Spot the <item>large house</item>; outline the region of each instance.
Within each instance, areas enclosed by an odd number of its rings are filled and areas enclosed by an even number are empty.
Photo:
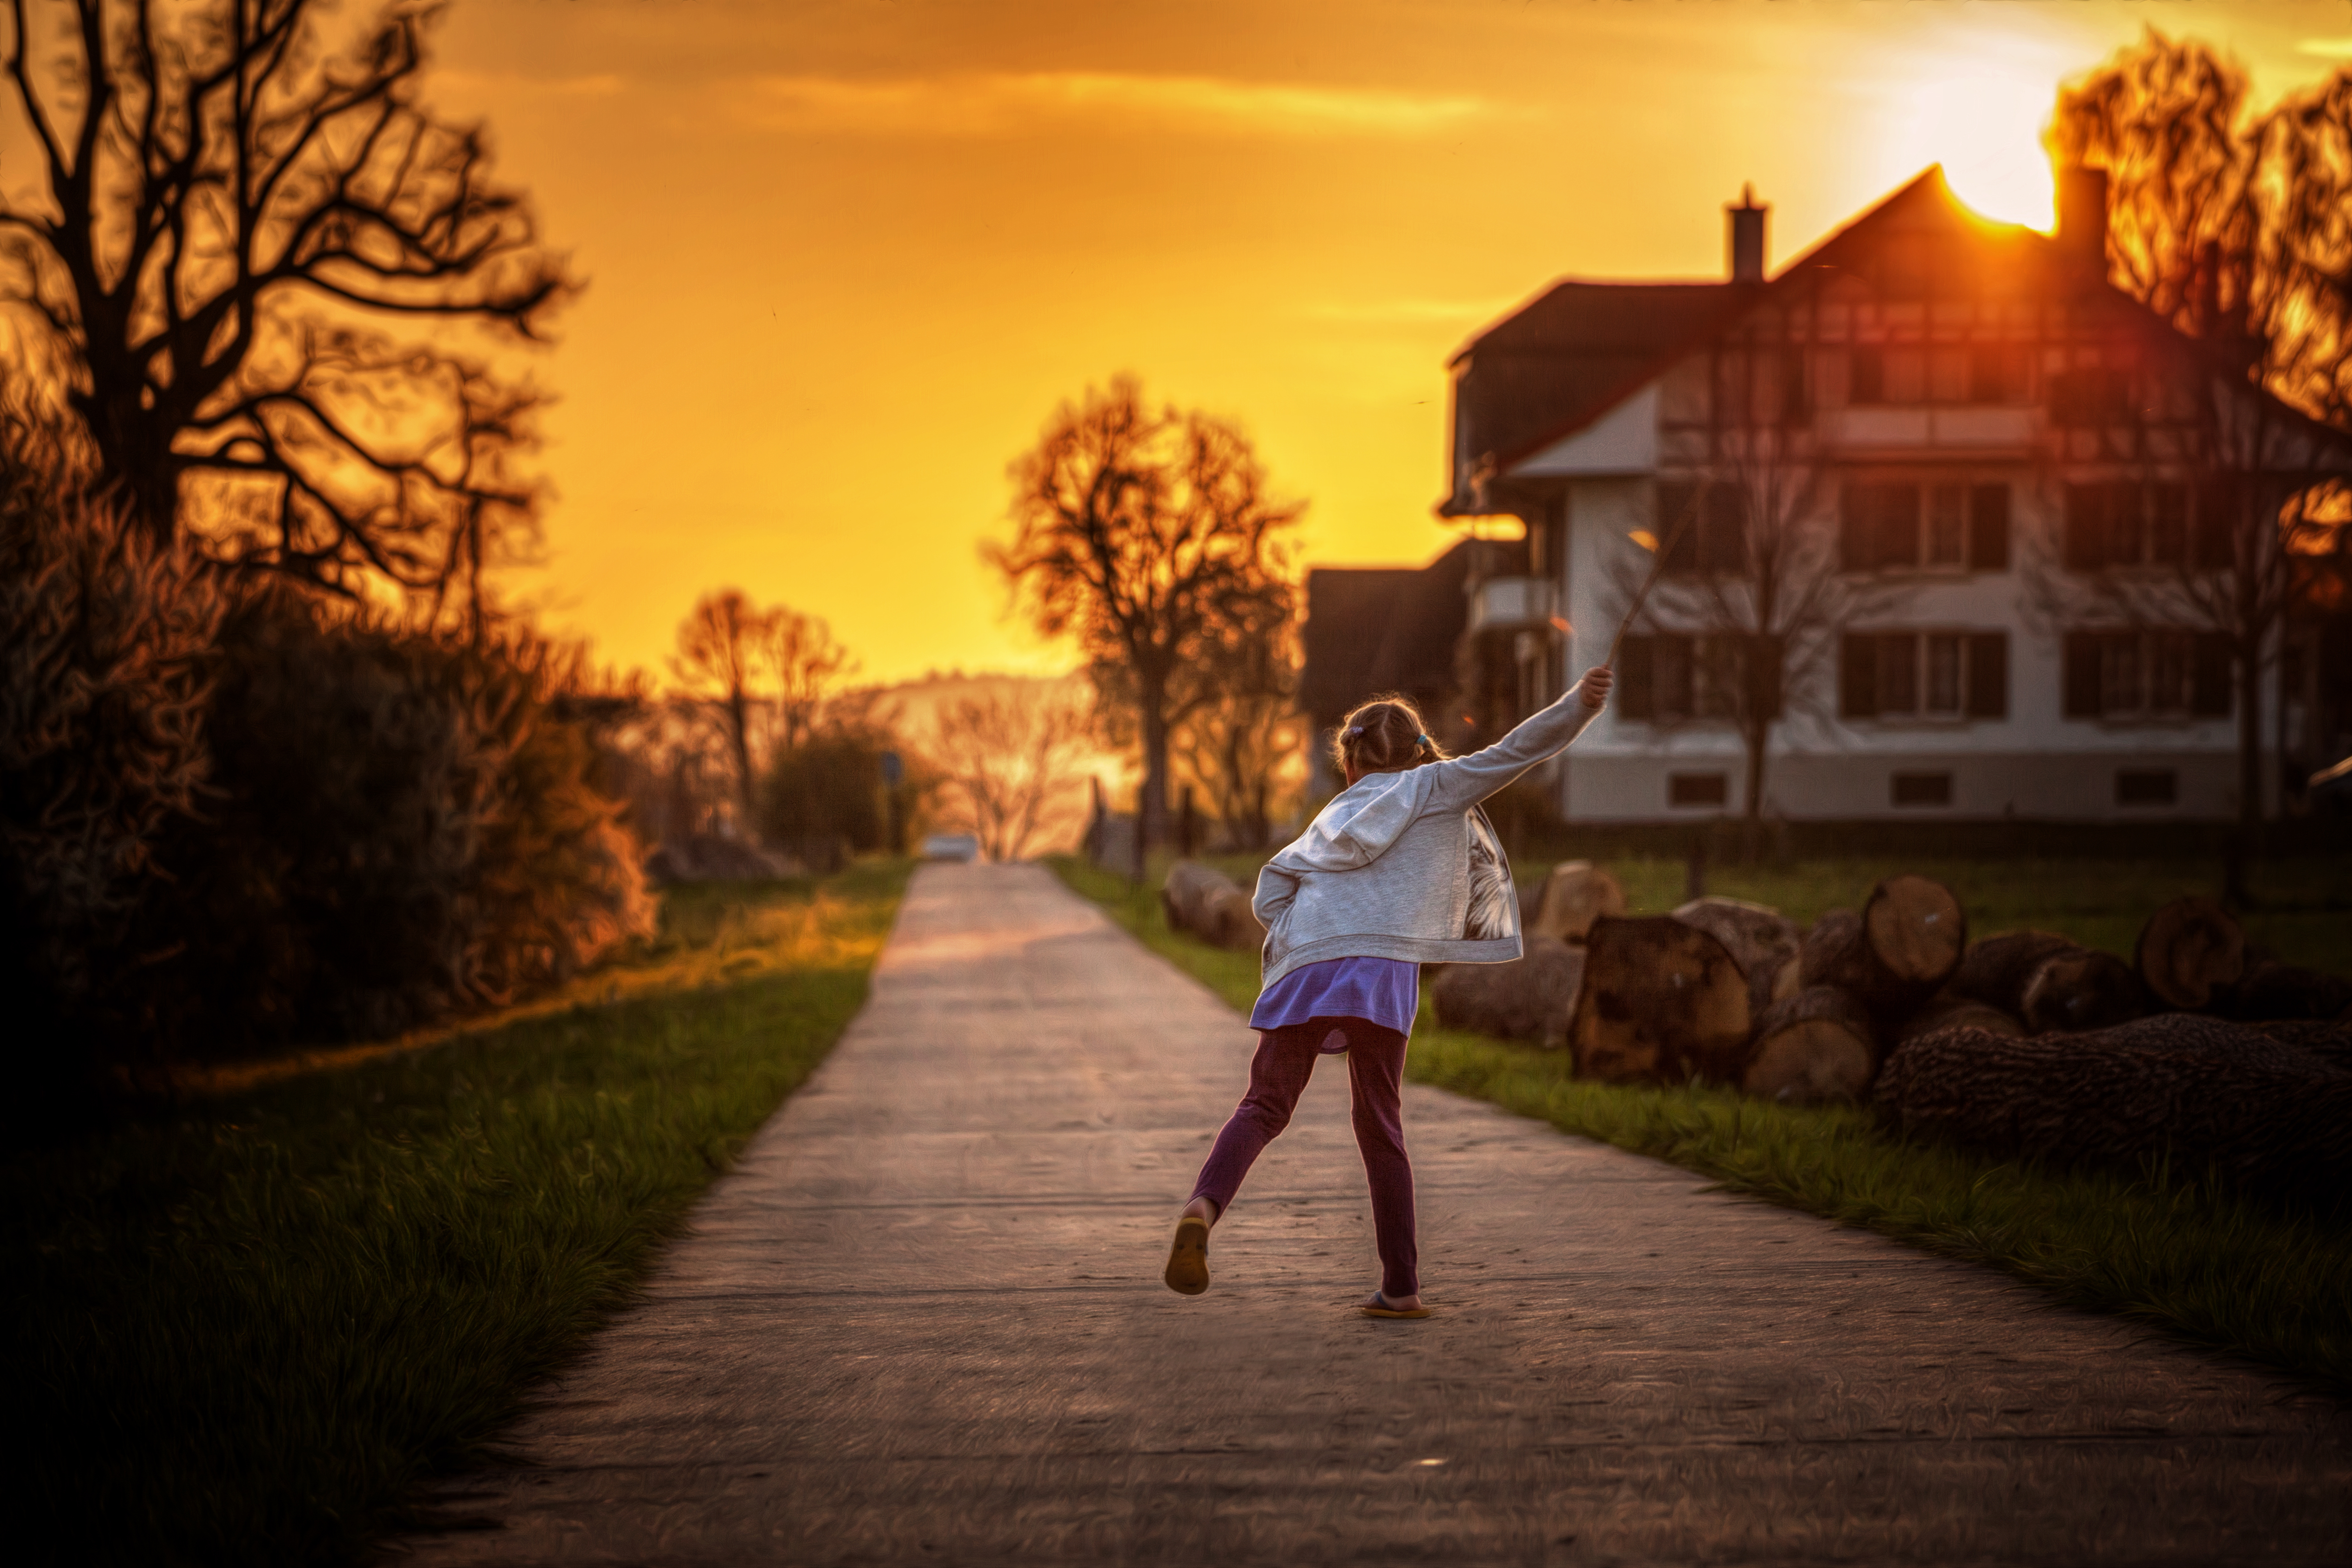
[[[2274,627],[2250,665],[2231,625],[2199,612],[2253,518],[2352,466],[2352,443],[2255,390],[2216,347],[2177,332],[2105,281],[2104,178],[2080,171],[2063,178],[2057,235],[1990,223],[1962,207],[1933,168],[1772,277],[1764,268],[1764,209],[1748,198],[1727,211],[1729,276],[1717,282],[1559,282],[1472,339],[1453,360],[1449,519],[1517,516],[1526,534],[1517,570],[1470,578],[1463,671],[1500,670],[1510,709],[1525,712],[1606,655],[1659,550],[1663,569],[1618,654],[1621,696],[1551,775],[1563,817],[1591,822],[1652,821],[1744,811],[1755,737],[1763,737],[1762,810],[1788,819],[2234,817],[2242,792],[2241,718],[2257,706],[2265,810],[2276,809],[2280,778],[2332,759],[2347,744],[2314,703],[2322,650]]]

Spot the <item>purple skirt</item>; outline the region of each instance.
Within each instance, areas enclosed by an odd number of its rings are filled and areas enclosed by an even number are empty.
[[[1418,1008],[1419,965],[1411,962],[1376,957],[1340,957],[1301,966],[1262,991],[1249,1019],[1252,1029],[1268,1030],[1306,1022],[1314,1018],[1353,1017],[1409,1036]]]

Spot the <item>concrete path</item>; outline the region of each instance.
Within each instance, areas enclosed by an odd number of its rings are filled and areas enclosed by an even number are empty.
[[[1173,1213],[1243,1082],[1253,1038],[1233,1013],[1035,868],[927,867],[915,881],[865,1009],[830,1060],[713,1191],[637,1309],[611,1328],[517,1437],[530,1464],[453,1484],[441,1505],[500,1525],[409,1542],[431,1563],[2344,1563],[2352,1558],[2352,1411],[2110,1321],[2056,1310],[2000,1277],[1796,1214],[1705,1191],[1691,1175],[1426,1088],[1407,1088],[1406,1125],[1419,1178],[1428,1322],[1370,1322],[1349,1308],[1376,1280],[1367,1199],[1347,1124],[1345,1071],[1329,1062],[1213,1240],[1212,1292],[1187,1301],[1158,1283]]]

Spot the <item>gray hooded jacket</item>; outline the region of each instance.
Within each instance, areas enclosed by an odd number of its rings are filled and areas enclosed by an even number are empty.
[[[1465,757],[1400,771],[1368,775],[1330,800],[1300,837],[1263,866],[1253,906],[1268,931],[1262,953],[1262,985],[1270,985],[1300,966],[1336,957],[1370,956],[1427,963],[1498,963],[1518,958],[1522,951],[1516,892],[1506,856],[1479,803],[1566,747],[1594,716],[1580,705],[1580,685],[1487,747]]]

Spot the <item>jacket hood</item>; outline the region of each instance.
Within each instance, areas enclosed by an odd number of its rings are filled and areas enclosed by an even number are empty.
[[[1359,868],[1378,860],[1423,811],[1434,775],[1425,767],[1399,772],[1369,774],[1329,801],[1299,837],[1275,857],[1275,862],[1295,871],[1339,872]]]

